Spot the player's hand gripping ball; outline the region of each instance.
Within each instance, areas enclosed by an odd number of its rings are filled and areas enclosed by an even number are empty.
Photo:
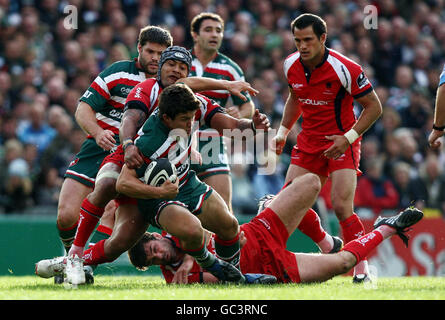
[[[177,177],[176,167],[166,158],[162,158],[151,162],[146,169],[144,176],[144,182],[149,185],[158,187],[162,185],[167,179],[174,183],[176,181]]]

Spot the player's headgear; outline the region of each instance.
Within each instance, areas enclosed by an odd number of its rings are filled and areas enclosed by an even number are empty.
[[[191,70],[192,64],[192,56],[190,52],[186,49],[184,47],[178,46],[173,46],[169,47],[163,51],[160,58],[158,71],[157,78],[159,81],[160,77],[161,69],[164,63],[168,60],[175,60],[180,61],[186,64],[188,68],[188,72],[192,71]]]

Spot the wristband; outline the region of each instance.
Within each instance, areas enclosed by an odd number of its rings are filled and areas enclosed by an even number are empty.
[[[282,125],[280,125],[279,129],[276,135],[276,136],[280,136],[286,139],[290,131],[291,130]]]
[[[124,152],[126,148],[130,145],[134,145],[134,143],[132,139],[127,139],[123,141],[122,145]]]
[[[349,131],[344,134],[344,136],[348,141],[351,145],[359,138],[359,134],[353,129],[350,129]]]
[[[434,123],[432,128],[435,130],[442,131],[444,131],[445,127],[445,124],[444,126],[440,126],[440,127],[435,125]]]

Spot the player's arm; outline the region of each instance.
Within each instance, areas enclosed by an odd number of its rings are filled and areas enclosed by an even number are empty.
[[[283,115],[281,121],[280,126],[276,135],[273,139],[271,148],[279,155],[283,152],[287,137],[290,131],[297,121],[301,115],[302,111],[299,105],[298,97],[293,90],[289,87],[289,93],[288,97],[284,106]]]
[[[116,190],[117,192],[133,198],[144,199],[170,199],[175,198],[179,190],[178,188],[179,182],[177,178],[175,183],[173,183],[169,180],[167,180],[159,187],[152,186],[144,183],[139,179],[136,170],[128,168],[128,167],[125,163],[116,183]]]
[[[81,101],[78,105],[75,113],[75,117],[76,121],[83,131],[92,136],[95,140],[98,146],[105,150],[111,150],[115,145],[116,141],[114,138],[114,133],[110,130],[105,130],[98,125],[96,118],[96,113],[93,109],[87,102]]]
[[[247,92],[254,96],[259,92],[252,87],[249,83],[241,80],[234,81],[211,79],[213,78],[195,77],[188,77],[177,80],[176,83],[183,83],[189,86],[194,92],[198,92],[212,90],[227,90],[230,94],[238,97],[244,101],[248,100],[246,96],[242,92]]]
[[[133,138],[135,137],[139,129],[143,124],[147,118],[147,113],[140,109],[127,108],[123,115],[119,132],[120,140],[122,144],[124,151],[124,160],[127,165],[131,168],[137,168],[141,166],[144,162],[143,158],[138,149],[134,144]]]
[[[374,89],[362,97],[356,99],[356,101],[360,103],[363,109],[355,125],[347,132],[343,135],[336,135],[325,137],[334,142],[332,146],[325,150],[324,155],[328,158],[336,159],[341,156],[352,143],[370,128],[375,121],[379,118],[382,113],[382,107],[379,99]]]
[[[269,121],[266,115],[261,113],[256,109],[254,114],[252,120],[248,119],[238,119],[231,116],[227,114],[222,112],[218,112],[213,115],[210,121],[210,126],[215,129],[221,134],[224,134],[224,129],[238,129],[242,132],[246,130],[253,130],[254,134],[256,133],[256,130],[260,130],[268,131],[270,127]]]
[[[242,118],[251,119],[254,113],[255,109],[255,107],[252,101],[251,100],[249,101],[244,103],[238,106],[234,106],[227,108],[227,113],[232,116],[236,118]]]
[[[438,87],[436,97],[434,116],[434,126],[439,128],[445,126],[445,83],[444,83]],[[444,135],[444,130],[437,129],[433,129],[428,138],[428,142],[433,149],[437,149],[441,146],[441,142],[438,139]]]

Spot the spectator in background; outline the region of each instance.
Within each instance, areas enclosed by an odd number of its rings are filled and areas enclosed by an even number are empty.
[[[380,214],[382,210],[389,209],[397,209],[399,204],[399,195],[393,183],[386,177],[382,175],[382,162],[377,159],[369,159],[366,164],[366,173],[358,179],[355,200],[355,205],[358,207],[364,207],[372,209],[376,215]]]
[[[248,169],[245,157],[239,154],[234,154],[232,158],[232,163],[230,164],[231,172],[232,186],[234,191],[235,191],[232,195],[232,207],[233,213],[237,215],[242,214],[250,215],[255,214],[257,210],[257,206],[256,202],[251,201],[255,198],[255,194],[252,183],[249,178],[248,174]]]
[[[425,201],[428,197],[428,192],[425,186],[421,180],[417,177],[412,177],[411,173],[413,169],[408,163],[401,161],[394,164],[392,176],[393,176],[394,185],[399,195],[398,209],[402,209],[404,206],[408,206],[413,205],[422,210],[425,206]]]
[[[411,90],[414,84],[413,71],[409,66],[405,65],[401,65],[396,68],[395,75],[395,86],[392,86],[389,91],[389,95],[387,105],[392,108],[399,112],[404,109],[409,107],[410,103],[411,95]]]
[[[46,112],[45,107],[39,103],[35,103],[30,106],[29,115],[29,120],[25,120],[23,124],[19,126],[17,134],[21,142],[27,144],[29,143],[37,146],[39,154],[42,154],[43,152],[48,146],[50,144],[56,133],[54,129],[49,126],[45,119]]]
[[[41,171],[37,187],[35,199],[36,205],[51,206],[57,209],[57,206],[59,195],[63,180],[60,176],[56,168],[51,167],[47,167]]]
[[[29,167],[23,156],[23,145],[18,140],[12,139],[5,144],[5,154],[2,162],[0,175],[1,179],[0,192],[0,204],[6,213],[19,213],[31,205],[32,182],[29,176]]]
[[[430,153],[426,158],[424,163],[420,166],[419,171],[419,176],[422,183],[427,191],[427,195],[424,199],[426,203],[426,207],[438,209],[444,212],[445,206],[445,179],[442,168],[439,163],[438,158],[434,153]]]
[[[284,180],[283,167],[275,153],[265,149],[264,155],[257,155],[257,169],[253,177],[252,181],[254,186],[255,196],[256,199],[259,199],[265,195],[270,194],[276,195],[282,188],[284,184]]]

